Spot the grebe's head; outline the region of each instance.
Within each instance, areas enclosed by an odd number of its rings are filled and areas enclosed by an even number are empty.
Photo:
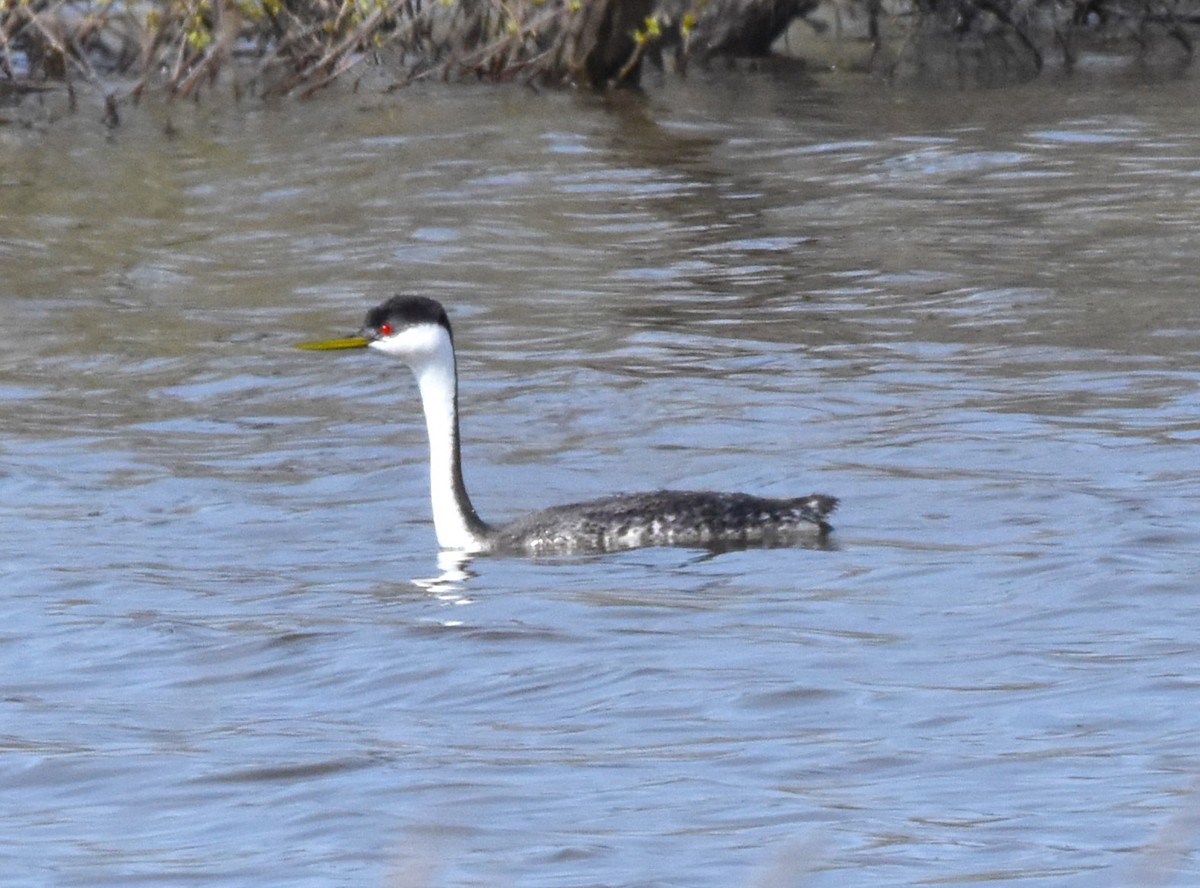
[[[410,366],[420,366],[441,355],[448,345],[452,345],[452,332],[446,312],[440,303],[427,297],[398,295],[370,310],[360,333],[370,348],[397,357]]]
[[[413,369],[419,369],[436,361],[444,361],[448,352],[452,355],[453,339],[450,324],[444,308],[438,301],[426,297],[397,295],[370,310],[358,335],[346,338],[300,344],[300,348],[314,350],[348,349],[368,347],[398,358]]]

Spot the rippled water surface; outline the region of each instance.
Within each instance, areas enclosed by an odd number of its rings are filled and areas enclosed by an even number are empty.
[[[580,96],[433,87],[261,109],[143,108],[109,138],[80,114],[37,136],[6,131],[0,169],[0,867],[6,885],[593,886],[1195,885],[1200,879],[1197,778],[1200,743],[1200,480],[1200,137],[1196,83],[1070,82],[974,93],[902,94],[859,80],[764,71],[672,81],[610,104]],[[728,552],[647,550],[594,558],[438,560],[428,512],[423,424],[408,372],[374,353],[305,354],[293,343],[355,330],[366,307],[400,289],[433,295],[449,305],[460,352],[467,480],[485,517],[626,489],[686,487],[840,495],[835,548]]]

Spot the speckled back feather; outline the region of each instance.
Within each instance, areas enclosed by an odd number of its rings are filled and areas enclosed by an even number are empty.
[[[760,497],[742,493],[661,490],[653,492],[612,496],[588,502],[568,504],[545,509],[492,529],[489,535],[494,551],[517,551],[529,554],[556,554],[609,551],[650,546],[714,547],[788,545],[805,538],[820,539],[832,529],[825,518],[836,509],[837,499],[823,494],[783,499]]]

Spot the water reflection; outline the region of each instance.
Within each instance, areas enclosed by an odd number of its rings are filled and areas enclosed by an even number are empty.
[[[466,583],[476,575],[470,569],[472,557],[464,552],[449,550],[440,550],[437,555],[438,575],[430,578],[414,578],[412,582],[441,602],[451,605],[464,605],[471,604],[472,600],[466,593]]]

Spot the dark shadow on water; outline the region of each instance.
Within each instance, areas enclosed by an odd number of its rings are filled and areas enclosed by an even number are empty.
[[[710,561],[724,554],[762,550],[794,549],[833,552],[844,548],[834,532],[815,537],[810,536],[799,539],[779,539],[764,543],[752,543],[724,542],[702,547],[676,546],[633,547],[607,551],[594,551],[535,556],[506,552],[484,553],[469,553],[442,549],[437,555],[438,575],[413,579],[412,583],[435,598],[452,603],[470,603],[465,593],[468,584],[479,575],[471,566],[476,558],[518,560],[540,565],[571,565],[595,563],[632,552],[650,550],[669,550],[692,553],[687,559],[688,563],[698,564]]]

